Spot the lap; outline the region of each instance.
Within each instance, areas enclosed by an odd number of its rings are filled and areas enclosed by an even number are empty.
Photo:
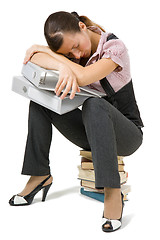
[[[109,102],[102,98],[90,98],[85,101],[83,108],[84,113],[89,115],[90,120],[95,117],[96,122],[97,120],[97,125],[101,126],[103,124],[103,128],[107,127],[107,122],[106,120],[106,124],[102,123],[107,117],[108,115],[111,120],[114,131],[115,139],[117,147],[117,154],[119,155],[126,156],[131,154],[138,149],[142,142],[142,134],[136,125],[130,120],[126,117],[118,110],[112,105]]]
[[[82,115],[85,112],[93,118],[90,117],[90,121],[102,121],[102,117],[101,117],[104,113],[109,115],[112,121],[113,125],[116,142],[118,155],[126,156],[131,154],[141,145],[142,141],[142,135],[140,131],[135,124],[128,119],[120,112],[113,106],[104,99],[102,98],[88,98],[84,103],[82,111],[78,108],[70,112],[60,115],[50,110],[46,109],[45,110],[50,118],[52,124],[70,141],[83,149],[90,150],[90,145],[88,141]],[[108,126],[104,124],[104,128]]]
[[[84,125],[82,119],[82,111],[78,108],[70,112],[60,115],[56,113],[49,110],[49,112],[51,119],[53,125],[70,141],[80,147],[87,150],[90,150],[90,147],[88,142]]]

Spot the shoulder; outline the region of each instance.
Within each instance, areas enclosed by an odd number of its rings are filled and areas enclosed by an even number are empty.
[[[105,41],[103,41],[103,45],[101,50],[101,54],[100,58],[108,58],[112,59],[115,63],[119,65],[119,67],[118,72],[122,70],[126,64],[126,63],[130,63],[129,62],[128,50],[125,45],[121,39],[111,39],[107,41],[107,36],[108,38],[109,34],[106,34]]]
[[[103,50],[104,52],[108,51],[108,53],[111,53],[115,55],[121,55],[127,52],[128,51],[125,45],[122,40],[118,39],[111,39],[111,40],[104,42],[103,46]]]

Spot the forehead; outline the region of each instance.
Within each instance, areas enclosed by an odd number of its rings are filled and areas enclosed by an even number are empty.
[[[76,45],[80,38],[80,34],[78,33],[74,34],[63,34],[63,43],[59,50],[58,49],[57,53],[61,53],[66,54]]]

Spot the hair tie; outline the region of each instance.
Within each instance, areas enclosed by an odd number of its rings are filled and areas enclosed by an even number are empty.
[[[79,21],[80,19],[80,17],[77,12],[73,11],[75,12],[71,12],[71,14],[75,16]]]

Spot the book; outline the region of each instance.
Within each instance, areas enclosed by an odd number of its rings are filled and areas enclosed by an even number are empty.
[[[79,172],[78,177],[78,179],[92,181],[94,182],[95,180],[95,175],[94,170],[89,169],[87,170],[82,169],[82,168],[79,164],[78,168]],[[119,172],[120,178],[120,180],[121,184],[127,181],[128,175],[128,173],[126,172]]]
[[[80,156],[81,156],[89,160],[92,160],[92,155],[91,151],[81,150],[80,151]],[[124,164],[123,159],[125,158],[122,156],[117,156],[118,164]]]
[[[80,191],[81,194],[91,198],[99,201],[104,203],[104,193],[97,192],[91,191],[86,190],[88,189],[81,188]],[[123,185],[121,188],[121,190],[124,196],[124,201],[125,201],[129,200],[127,198],[128,193],[132,190],[131,189],[130,185]]]
[[[91,191],[104,193],[104,189],[97,189],[95,186],[95,182],[93,181],[84,180],[82,179],[80,183],[81,187],[86,188]],[[121,186],[125,184],[127,181],[123,181],[125,182],[121,183]]]
[[[81,194],[82,194],[100,201],[103,202],[104,202],[104,189],[97,189],[95,186],[95,179],[94,166],[92,160],[92,155],[91,151],[81,150],[80,151],[81,161],[81,165],[79,166],[78,167],[79,172],[78,179],[82,181],[80,181],[81,187],[81,191],[80,189]],[[122,191],[124,196],[124,200],[127,200],[128,193],[132,190],[131,189],[129,185],[126,185],[128,178],[128,172],[125,171],[124,168],[125,165],[123,161],[124,156],[117,156],[118,165],[118,169],[120,177],[121,191]]]
[[[92,160],[88,159],[84,157],[81,157],[81,165],[82,169],[86,169],[86,170],[90,169],[93,170],[94,168]],[[123,164],[121,160],[120,164],[118,160],[118,171],[120,172],[124,172],[124,162]]]
[[[86,158],[87,159],[93,160],[92,159],[92,155],[91,151],[81,150],[80,149],[80,154],[81,156]]]

